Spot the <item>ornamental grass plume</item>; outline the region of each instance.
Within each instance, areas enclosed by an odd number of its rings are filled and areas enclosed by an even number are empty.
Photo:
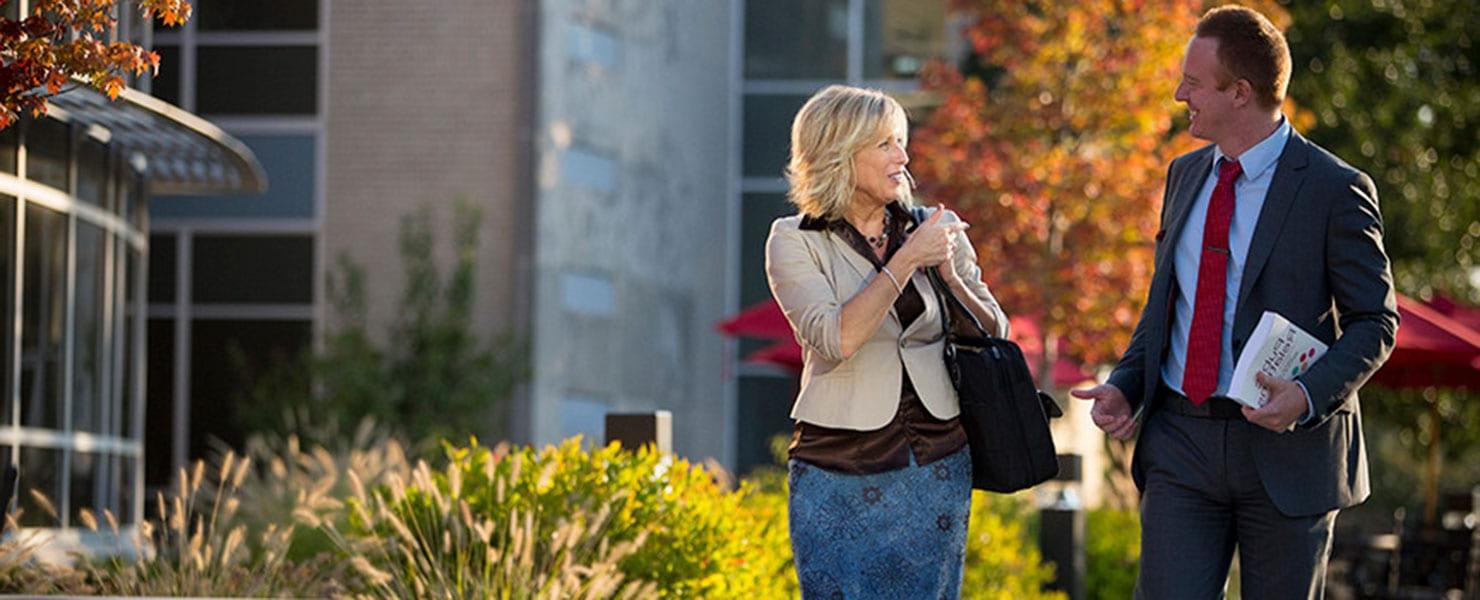
[[[352,470],[348,474],[355,494],[349,499],[351,526],[346,532],[330,523],[327,529],[349,558],[356,580],[357,596],[375,598],[520,598],[543,599],[656,598],[656,583],[627,580],[620,568],[620,562],[646,543],[646,532],[631,540],[613,543],[608,535],[613,503],[604,503],[595,513],[577,508],[564,513],[551,535],[541,535],[535,513],[522,510],[499,516],[500,521],[474,512],[464,494],[459,464],[450,464],[444,473],[435,473],[425,461],[418,463],[408,479],[394,473],[385,485],[369,489]]]

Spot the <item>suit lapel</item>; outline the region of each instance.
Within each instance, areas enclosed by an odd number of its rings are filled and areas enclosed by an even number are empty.
[[[926,270],[918,268],[911,279],[923,302],[923,310],[919,316],[915,318],[903,332],[901,337],[908,338],[921,328],[928,324],[940,322],[939,305]],[[943,293],[950,293],[949,290],[943,290]]]
[[[860,281],[866,282],[875,276],[879,276],[874,267],[866,258],[862,256],[840,236],[830,231],[822,232],[827,238],[832,247],[834,253],[843,257],[843,261],[854,271]],[[898,328],[900,322],[892,303],[887,313]],[[850,297],[857,290],[845,290]],[[842,302],[847,300],[843,297]]]
[[[1308,163],[1308,143],[1293,131],[1279,160],[1264,201],[1249,247],[1246,263],[1244,267],[1236,306],[1241,310],[1244,306],[1253,284],[1272,253],[1273,248],[1305,177],[1304,169]]]
[[[1166,241],[1172,250],[1163,252],[1162,260],[1165,264],[1157,265],[1157,272],[1171,273],[1176,245],[1182,234],[1192,207],[1211,167],[1213,153],[1210,145],[1189,158],[1188,164],[1178,173],[1174,173],[1168,184],[1176,187],[1168,198],[1174,204],[1171,208],[1171,219],[1167,225]]]

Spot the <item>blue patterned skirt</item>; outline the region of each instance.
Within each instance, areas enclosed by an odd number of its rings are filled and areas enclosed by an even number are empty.
[[[969,452],[965,448],[929,465],[918,466],[912,453],[909,467],[876,474],[856,475],[832,472],[803,461],[790,460],[789,529],[803,599],[908,598],[959,598],[971,496]]]

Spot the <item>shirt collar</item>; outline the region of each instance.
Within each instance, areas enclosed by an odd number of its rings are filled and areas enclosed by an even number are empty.
[[[1287,119],[1281,114],[1280,125],[1267,137],[1243,153],[1238,159],[1246,180],[1253,180],[1262,176],[1266,170],[1275,165],[1292,133],[1292,129]],[[1227,156],[1214,144],[1214,165],[1220,160]]]
[[[846,221],[840,218],[832,218],[803,215],[798,227],[803,230],[819,231],[846,225]],[[911,213],[897,200],[886,205],[886,210],[890,211],[892,222],[905,224],[908,229],[912,219]]]

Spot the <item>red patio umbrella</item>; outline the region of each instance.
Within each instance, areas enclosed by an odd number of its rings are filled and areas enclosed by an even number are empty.
[[[1463,387],[1480,389],[1480,333],[1445,315],[1435,308],[1399,294],[1397,300],[1400,317],[1400,324],[1393,352],[1381,369],[1374,375],[1373,380],[1388,387]]]
[[[802,349],[796,342],[790,326],[778,304],[772,299],[752,305],[734,316],[717,324],[717,329],[732,336],[779,340],[774,343],[748,354],[744,359],[748,363],[770,364],[798,373],[802,366]],[[1030,317],[1011,318],[1012,339],[1020,344],[1028,360],[1030,368],[1036,371],[1042,351],[1037,322]],[[1093,378],[1074,362],[1060,358],[1054,365],[1054,384],[1060,387],[1068,387]]]
[[[770,339],[790,339],[794,337],[791,327],[779,305],[772,299],[749,306],[736,315],[717,324],[717,329],[731,336]]]

